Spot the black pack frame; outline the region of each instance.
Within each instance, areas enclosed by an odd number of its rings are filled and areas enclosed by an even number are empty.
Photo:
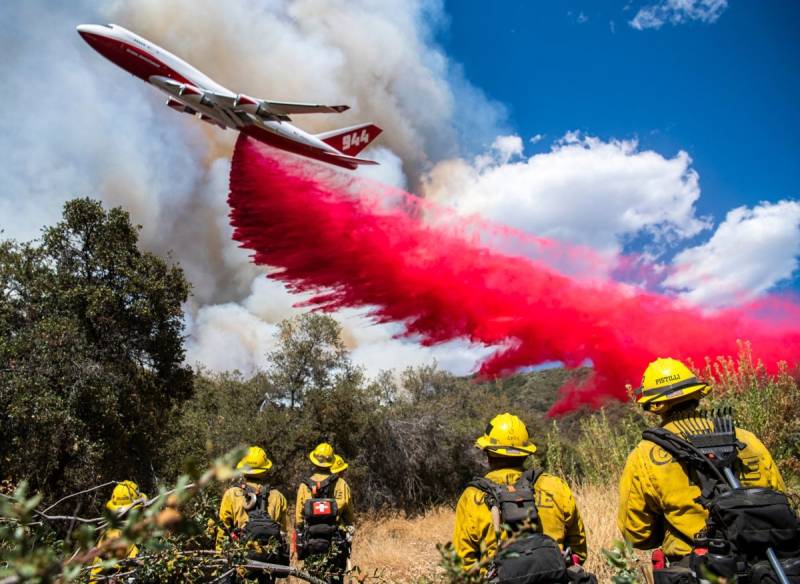
[[[708,412],[693,412],[674,420],[678,435],[662,428],[643,431],[643,438],[660,446],[680,463],[692,471],[702,493],[696,501],[709,510],[709,531],[718,530],[734,534],[732,544],[743,554],[764,553],[771,568],[780,584],[792,584],[771,544],[797,541],[798,531],[797,519],[792,512],[786,496],[770,489],[743,488],[734,471],[739,451],[746,446],[736,438],[736,430],[731,408],[722,408]],[[724,548],[714,549],[720,542],[704,540],[710,551],[720,551],[718,558],[723,559]],[[723,571],[736,571],[736,563],[727,566],[721,559]]]

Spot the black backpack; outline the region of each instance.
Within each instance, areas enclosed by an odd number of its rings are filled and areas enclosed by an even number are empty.
[[[729,578],[736,577],[740,584],[776,582],[774,572],[766,560],[768,547],[774,550],[791,584],[800,584],[800,527],[800,523],[785,494],[766,488],[732,487],[726,478],[740,462],[736,454],[745,446],[736,440],[730,410],[712,415],[697,414],[678,421],[678,428],[682,430],[682,437],[663,428],[643,431],[643,438],[660,446],[683,466],[691,481],[700,487],[701,494],[696,501],[709,511],[705,530],[686,538],[695,549],[709,550],[702,555],[693,554],[697,572],[702,570],[699,563],[718,574]],[[704,418],[707,423],[697,423]]]
[[[303,481],[310,490],[312,497],[305,502],[303,508],[304,527],[298,545],[298,556],[301,560],[313,555],[324,555],[329,553],[335,542],[338,547],[343,547],[344,540],[341,535],[338,524],[338,506],[334,496],[335,487],[339,477],[332,474],[322,481],[317,482],[309,478]]]
[[[491,581],[500,584],[544,584],[570,582],[566,561],[556,541],[542,532],[538,511],[535,502],[534,485],[543,472],[543,469],[526,471],[514,485],[500,485],[482,477],[473,479],[470,485],[485,493],[485,502],[495,521],[499,512],[499,525],[495,525],[495,530],[504,530],[510,537],[511,543],[501,543],[498,536],[498,550],[490,571]]]
[[[246,542],[254,542],[257,549],[248,552],[248,558],[263,562],[285,565],[289,565],[289,552],[287,543],[281,531],[281,526],[267,513],[266,502],[270,489],[266,486],[259,492],[246,485],[242,487],[245,497],[245,508],[248,517],[247,524],[240,530],[241,538]]]

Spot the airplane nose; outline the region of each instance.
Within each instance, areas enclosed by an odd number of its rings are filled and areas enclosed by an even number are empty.
[[[108,32],[108,28],[101,25],[91,24],[81,24],[76,27],[76,31],[86,40],[89,41],[93,37],[98,36],[102,36],[104,32]]]
[[[89,41],[93,32],[93,25],[83,24],[76,27],[78,33],[84,40]]]

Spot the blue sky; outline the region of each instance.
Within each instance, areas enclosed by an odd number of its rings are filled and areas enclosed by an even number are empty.
[[[797,105],[800,92],[800,46],[795,27],[800,17],[800,3],[787,1],[731,2],[715,23],[687,22],[677,25],[667,23],[658,29],[637,30],[628,23],[645,3],[610,0],[533,2],[521,1],[449,0],[446,4],[449,23],[438,39],[450,57],[463,65],[466,77],[508,108],[510,127],[524,138],[543,133],[546,139],[536,145],[526,144],[526,154],[549,148],[549,141],[575,129],[604,138],[637,138],[642,146],[671,157],[681,149],[688,151],[700,176],[702,195],[697,205],[699,215],[712,214],[718,222],[732,206],[800,197],[800,109]]]

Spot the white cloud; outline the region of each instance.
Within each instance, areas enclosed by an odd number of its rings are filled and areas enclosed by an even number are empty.
[[[761,203],[753,208],[741,207],[731,210],[712,236],[706,243],[684,250],[674,258],[674,271],[665,281],[665,285],[678,290],[685,299],[704,306],[720,306],[738,304],[752,299],[790,277],[797,270],[800,251],[800,201],[781,201],[777,203]]]
[[[529,140],[531,144],[536,144],[540,142],[544,139],[544,135],[542,134],[537,134],[533,136],[529,139]]]
[[[569,133],[553,145],[550,151],[516,161],[508,161],[507,150],[497,149],[491,163],[488,156],[478,157],[474,163],[458,159],[438,163],[424,179],[424,191],[427,196],[453,207],[461,214],[476,215],[540,236],[554,238],[566,243],[586,245],[605,253],[618,253],[626,239],[644,232],[661,242],[692,237],[707,227],[706,221],[696,216],[694,206],[700,194],[697,173],[692,169],[689,155],[682,151],[670,159],[654,151],[640,150],[636,140],[608,141]]]
[[[492,144],[492,150],[498,155],[500,164],[507,164],[509,161],[522,155],[524,150],[523,141],[518,135],[506,135],[504,136],[498,136]]]
[[[658,29],[667,23],[675,25],[681,24],[691,21],[697,21],[705,23],[715,23],[726,9],[728,4],[727,0],[661,0],[660,2],[642,7],[629,23],[632,27],[638,30],[653,29]]]
[[[581,11],[577,13],[571,11],[567,11],[567,16],[571,21],[577,24],[583,24],[589,21],[589,17],[585,13]]]

